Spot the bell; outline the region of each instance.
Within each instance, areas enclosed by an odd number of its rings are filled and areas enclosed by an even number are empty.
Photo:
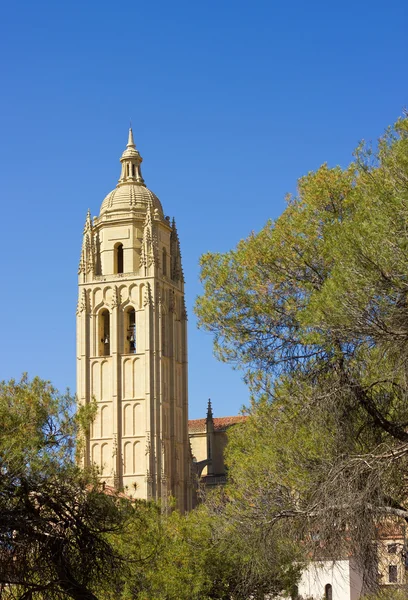
[[[109,338],[106,336],[104,340],[104,344],[108,344],[109,342]]]

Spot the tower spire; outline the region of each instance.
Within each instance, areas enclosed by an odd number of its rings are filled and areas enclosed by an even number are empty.
[[[213,415],[212,408],[211,399],[208,399],[207,414],[207,419],[205,420],[209,421],[213,419]]]
[[[171,228],[170,244],[171,254],[171,276],[174,281],[180,281],[184,282],[184,277],[181,262],[181,256],[179,240],[175,221],[173,217]]]
[[[122,166],[121,175],[118,184],[119,185],[126,183],[131,183],[145,186],[144,180],[142,176],[141,169],[142,158],[136,147],[134,140],[132,126],[129,129],[127,146],[120,159]]]
[[[130,126],[129,130],[128,139],[127,148],[136,148],[134,140],[132,127]]]

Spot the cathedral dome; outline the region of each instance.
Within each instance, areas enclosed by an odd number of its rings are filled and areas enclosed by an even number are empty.
[[[163,210],[159,198],[151,191],[143,185],[132,183],[120,184],[106,196],[102,203],[100,211],[100,215],[111,212],[135,210],[135,211],[146,212],[148,206],[152,206],[153,212],[156,208],[162,220],[163,218]]]
[[[141,169],[142,158],[134,143],[132,128],[130,128],[127,146],[120,159],[122,166],[121,175],[116,188],[107,195],[101,204],[100,215],[101,216],[107,213],[120,212],[127,212],[131,210],[143,212],[150,206],[154,212],[157,212],[160,218],[164,218],[162,206],[160,201],[156,195],[146,187],[142,176]]]

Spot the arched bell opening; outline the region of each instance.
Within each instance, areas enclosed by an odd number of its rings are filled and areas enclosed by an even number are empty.
[[[136,316],[135,309],[132,307],[125,312],[125,353],[133,354],[136,353],[137,348],[136,329]]]
[[[99,331],[99,356],[110,356],[110,315],[109,310],[103,309],[99,314],[99,325],[98,329]]]

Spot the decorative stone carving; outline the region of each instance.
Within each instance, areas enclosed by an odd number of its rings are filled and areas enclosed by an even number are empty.
[[[84,253],[82,249],[78,270],[78,275],[85,272],[85,266]]]
[[[182,268],[180,246],[178,234],[176,226],[175,220],[173,217],[172,225],[172,229],[170,237],[171,266],[171,279],[177,282],[179,281],[184,282],[184,276]]]
[[[153,299],[152,295],[151,286],[149,282],[147,282],[145,288],[144,297],[144,301],[143,305],[145,306],[149,305],[153,307]]]
[[[163,299],[163,295],[161,290],[158,287],[157,294],[157,300],[159,308],[159,315],[161,315],[163,306],[165,305],[165,303]]]
[[[181,319],[186,321],[188,320],[187,311],[185,301],[184,295],[182,298],[182,306]]]
[[[82,290],[79,295],[77,307],[77,315],[80,315],[83,311],[87,311],[87,296],[85,288],[82,288]]]
[[[161,453],[162,457],[161,466],[161,471],[162,481],[166,480],[166,477],[164,467],[166,458],[165,445],[164,441],[162,439],[161,442]]]
[[[169,297],[169,311],[173,313],[177,312],[176,311],[176,301],[175,294],[174,290],[170,290]]]
[[[146,268],[157,264],[158,247],[157,236],[153,223],[152,214],[152,205],[151,202],[147,210],[144,226],[140,258],[140,266]]]
[[[114,286],[113,289],[112,297],[111,302],[111,307],[112,309],[117,307],[120,303],[120,299],[117,286]]]
[[[150,433],[148,432],[146,436],[146,448],[145,455],[149,455],[151,451],[151,446]],[[148,472],[149,474],[149,471]]]
[[[91,218],[90,211],[88,210],[83,233],[83,240],[80,260],[79,265],[78,274],[82,273],[85,275],[89,274],[94,275],[95,273],[95,266],[96,248],[94,242],[94,235],[92,222]]]

